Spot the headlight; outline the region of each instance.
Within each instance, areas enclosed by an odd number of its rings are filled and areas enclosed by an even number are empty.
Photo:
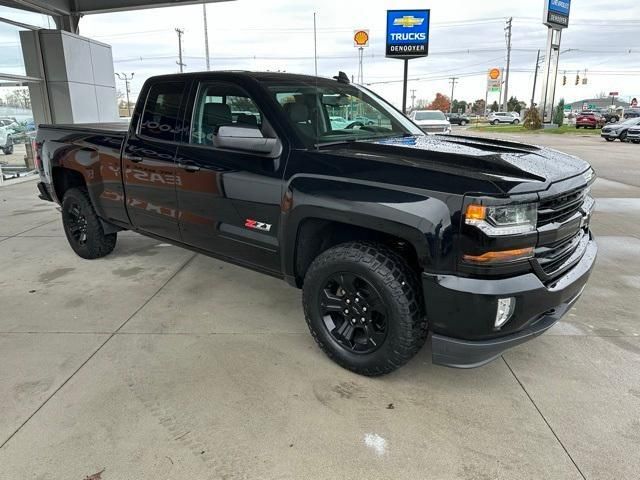
[[[476,227],[489,236],[499,236],[514,235],[532,232],[536,229],[537,219],[537,204],[525,204],[505,206],[484,206],[475,204],[471,204],[467,208],[465,215],[465,223]]]

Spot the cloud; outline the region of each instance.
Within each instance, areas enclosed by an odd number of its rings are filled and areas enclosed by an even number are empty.
[[[239,0],[232,2],[208,4],[212,69],[280,70],[313,74],[313,13],[317,12],[318,34],[319,74],[333,77],[340,69],[351,75],[357,74],[357,53],[351,38],[354,28],[368,28],[371,33],[371,46],[366,50],[364,66],[365,82],[399,81],[402,75],[402,61],[384,58],[385,10],[399,7],[396,1],[370,0],[307,0]],[[485,80],[482,73],[492,67],[505,65],[504,22],[507,16],[514,16],[512,66],[510,93],[523,100],[530,99],[533,81],[533,71],[537,50],[546,48],[546,28],[542,24],[542,2],[534,1],[505,3],[499,0],[434,0],[430,2],[432,27],[429,58],[410,61],[410,77],[424,80],[409,82],[419,98],[431,98],[438,92],[450,92],[447,76],[460,76],[455,97],[469,100],[484,98]],[[569,50],[561,56],[560,75],[565,71],[570,78],[569,85],[559,88],[558,96],[573,100],[595,96],[598,92],[620,91],[625,97],[640,96],[640,87],[635,76],[606,74],[615,70],[640,71],[640,1],[622,0],[605,8],[600,0],[581,0],[574,2],[570,28],[563,33],[562,50]],[[147,77],[177,71],[177,44],[176,27],[185,28],[184,51],[188,71],[204,70],[205,66],[202,5],[86,16],[80,22],[81,34],[112,44],[117,71],[137,72],[132,91],[136,94]],[[401,101],[402,83],[376,84],[372,88],[398,105]],[[586,68],[589,85],[574,87],[575,74],[580,71],[582,77]],[[410,0],[402,7],[425,8],[420,2]]]

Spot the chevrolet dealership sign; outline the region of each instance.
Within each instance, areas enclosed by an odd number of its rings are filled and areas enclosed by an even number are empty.
[[[570,14],[571,0],[545,0],[545,8],[543,22],[546,25],[552,28],[564,28],[568,27]]]
[[[428,56],[430,10],[389,10],[387,16],[386,57],[408,59]]]

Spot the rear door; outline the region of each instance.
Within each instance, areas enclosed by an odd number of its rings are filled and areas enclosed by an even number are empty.
[[[258,269],[280,273],[278,229],[280,219],[285,157],[271,158],[260,154],[216,148],[212,141],[221,126],[234,126],[259,129],[265,137],[277,138],[275,132],[252,96],[239,86],[229,82],[204,80],[193,86],[189,105],[194,106],[186,114],[186,127],[177,157],[177,191],[181,234],[185,243],[215,254],[225,256]]]
[[[167,81],[160,80],[154,83],[142,94],[146,96],[143,111],[132,118],[132,129],[123,152],[123,178],[128,212],[133,225],[141,230],[169,239],[180,240],[176,189],[177,175],[175,158],[182,126],[181,115],[183,111],[187,85],[185,81],[172,79]]]

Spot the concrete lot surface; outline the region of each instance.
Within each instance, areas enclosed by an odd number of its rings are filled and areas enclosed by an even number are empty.
[[[640,145],[608,144],[596,138],[529,136],[524,141],[547,144],[590,160],[600,175],[594,189],[598,204],[593,227],[600,245],[599,262],[584,295],[573,311],[547,334],[510,352],[483,368],[465,371],[432,366],[428,347],[397,373],[378,379],[359,377],[334,365],[316,347],[304,324],[299,292],[280,281],[130,233],[120,235],[115,253],[105,259],[89,262],[76,257],[66,243],[56,206],[37,200],[34,181],[0,188],[0,480],[47,479],[82,480],[101,471],[101,480],[228,479],[637,479],[640,472]]]

